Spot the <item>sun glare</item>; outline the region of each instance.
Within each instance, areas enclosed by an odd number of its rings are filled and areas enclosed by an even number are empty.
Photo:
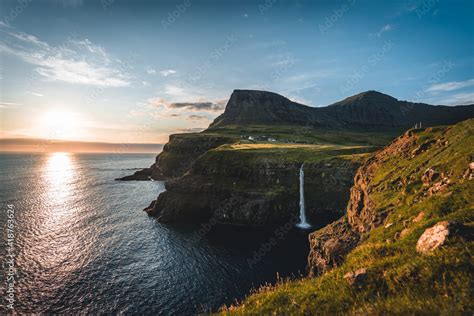
[[[40,117],[40,128],[42,137],[50,139],[67,139],[76,138],[78,135],[78,130],[80,123],[80,119],[78,115],[74,113],[70,112],[58,111],[52,111],[46,113]]]

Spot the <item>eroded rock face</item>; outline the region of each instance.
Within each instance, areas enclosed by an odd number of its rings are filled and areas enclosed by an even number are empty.
[[[427,254],[444,245],[450,236],[451,236],[457,232],[459,228],[459,224],[455,222],[446,221],[442,221],[430,228],[426,229],[424,233],[420,237],[418,241],[417,240],[416,250],[421,253]]]
[[[190,133],[188,134],[178,134],[170,135],[168,143],[163,147],[163,151],[156,157],[156,162],[149,168],[137,171],[132,175],[117,179],[123,181],[159,180],[163,181],[180,177],[189,170],[198,157],[207,151],[221,145],[235,142],[237,140],[228,136],[211,135],[203,133]]]
[[[383,224],[383,222],[388,212],[375,212],[373,202],[371,201],[370,194],[373,189],[371,182],[373,176],[382,163],[392,156],[397,155],[407,157],[410,153],[409,149],[417,139],[411,132],[407,132],[402,136],[398,138],[383,150],[378,152],[358,169],[354,179],[354,185],[351,189],[349,202],[347,208],[348,221],[355,231],[362,233],[366,232]]]
[[[310,247],[310,252],[308,258],[309,275],[312,277],[319,275],[339,265],[344,259],[347,254],[358,244],[360,237],[358,233],[354,231],[348,222],[346,216],[337,221],[309,235]]]
[[[166,183],[167,191],[161,194],[152,208],[148,208],[149,214],[157,217],[162,222],[171,222],[204,220],[212,216],[218,223],[247,225],[270,225],[283,223],[299,212],[299,171],[301,163],[281,161],[273,157],[261,158],[256,161],[235,158],[235,154],[219,151],[203,155],[184,176]],[[305,163],[305,197],[307,216],[316,225],[326,224],[340,217],[349,197],[349,190],[358,162],[340,158],[333,158],[314,163]]]
[[[338,221],[329,225],[322,229],[309,235],[310,245],[310,253],[308,257],[308,268],[310,276],[316,276],[340,264],[351,250],[356,247],[360,240],[362,234],[382,225],[386,217],[391,210],[387,209],[383,211],[375,211],[375,205],[371,198],[371,192],[376,189],[372,183],[373,176],[376,172],[385,161],[394,155],[396,155],[407,158],[411,157],[413,146],[416,140],[416,136],[412,132],[408,132],[394,141],[384,149],[376,153],[361,166],[357,171],[354,178],[354,184],[350,191],[350,197],[347,206],[347,215]]]

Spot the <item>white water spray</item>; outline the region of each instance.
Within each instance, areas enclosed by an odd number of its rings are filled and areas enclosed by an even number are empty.
[[[305,209],[304,186],[304,172],[303,168],[304,164],[302,164],[300,170],[300,175],[299,179],[300,183],[300,221],[296,226],[302,229],[307,229],[311,227],[311,225],[307,222],[306,218]]]

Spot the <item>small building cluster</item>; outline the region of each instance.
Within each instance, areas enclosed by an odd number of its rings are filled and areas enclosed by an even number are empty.
[[[275,142],[279,141],[275,138],[273,137],[268,137],[264,135],[254,136],[240,135],[241,139],[246,139],[250,141],[262,141]]]

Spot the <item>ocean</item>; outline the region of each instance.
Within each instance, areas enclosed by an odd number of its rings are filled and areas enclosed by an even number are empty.
[[[216,226],[211,223],[164,225],[149,216],[142,210],[165,189],[165,184],[159,181],[141,182],[120,182],[113,179],[133,173],[137,169],[153,164],[155,154],[90,154],[50,153],[44,154],[0,154],[0,191],[1,211],[0,224],[2,235],[0,254],[2,262],[2,280],[0,288],[2,314],[7,310],[12,297],[15,311],[39,313],[116,313],[133,314],[188,315],[216,310],[224,304],[231,304],[262,284],[275,282],[277,277],[298,277],[305,272],[308,250],[307,233],[288,229],[284,226],[268,229]]]

